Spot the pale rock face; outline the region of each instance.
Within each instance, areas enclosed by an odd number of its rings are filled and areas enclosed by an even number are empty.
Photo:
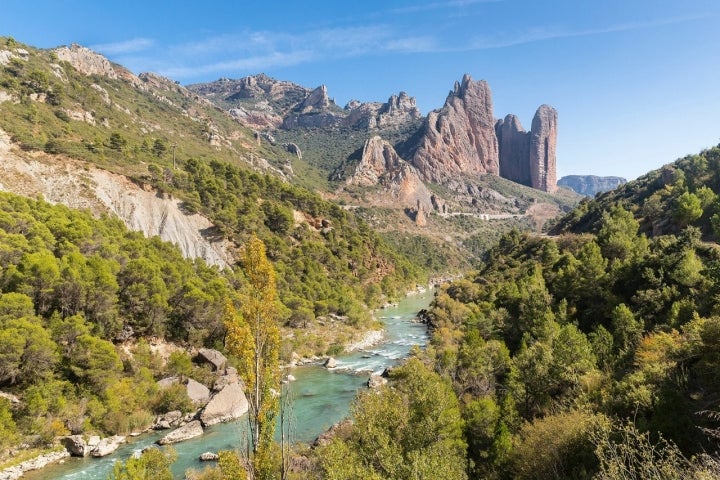
[[[533,120],[530,135],[530,165],[531,187],[548,192],[553,192],[557,189],[556,164],[557,120],[557,111],[549,105],[542,105],[538,109]]]
[[[470,174],[499,174],[498,155],[498,145],[495,131],[491,93],[488,84],[484,81],[474,82],[469,75],[465,75],[461,83],[456,83],[454,90],[449,94],[442,110],[432,112],[428,115],[425,126],[425,134],[413,158],[413,163],[420,172],[424,180],[441,183],[452,175],[461,173]]]
[[[117,79],[118,75],[107,58],[87,48],[73,43],[70,47],[63,46],[54,50],[58,58],[71,64],[76,70],[85,75],[100,75],[112,79]]]
[[[426,208],[432,208],[430,192],[421,180],[417,170],[411,165],[400,157],[391,145],[378,136],[374,136],[366,141],[363,151],[362,159],[356,168],[354,175],[349,178],[346,183],[350,185],[360,185],[367,186],[380,185],[385,188],[389,195],[388,200],[395,205],[399,204],[411,207],[421,204]]]
[[[176,443],[183,441],[202,435],[204,431],[201,422],[198,420],[194,420],[162,437],[157,443],[161,445],[164,445]]]
[[[301,113],[307,113],[313,111],[321,111],[327,109],[332,103],[328,96],[326,85],[321,85],[321,86],[312,91],[304,101],[301,106]]]
[[[204,405],[209,401],[210,397],[210,390],[204,385],[192,379],[188,379],[186,387],[188,396],[193,403],[197,405]]]
[[[200,417],[202,423],[205,427],[220,423],[238,419],[248,411],[249,405],[242,388],[239,383],[231,383],[223,388],[220,392],[213,396],[203,411]]]

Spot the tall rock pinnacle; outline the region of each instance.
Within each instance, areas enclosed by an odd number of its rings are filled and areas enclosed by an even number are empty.
[[[531,187],[553,193],[557,188],[556,165],[557,121],[557,112],[553,107],[546,105],[540,105],[533,119],[530,135],[530,171]]]
[[[413,163],[426,181],[441,182],[456,173],[479,174],[487,173],[499,175],[498,141],[495,134],[492,101],[490,89],[485,81],[474,82],[466,73],[461,83],[456,83],[454,89],[448,96],[442,111],[429,112],[425,126],[425,133],[413,158]]]

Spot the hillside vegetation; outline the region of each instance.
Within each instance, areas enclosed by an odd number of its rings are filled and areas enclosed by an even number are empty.
[[[720,462],[717,457],[720,402],[718,343],[720,327],[720,252],[713,227],[719,217],[718,147],[657,170],[611,193],[588,200],[558,223],[556,235],[549,238],[510,231],[489,251],[477,272],[443,287],[423,317],[433,332],[428,348],[391,377],[396,386],[361,398],[356,407],[357,426],[342,434],[318,456],[316,469],[323,478],[410,478],[431,463],[444,478],[544,479],[719,478]],[[373,422],[367,415],[377,411],[396,412],[387,423]],[[435,417],[440,408],[459,408],[460,414]],[[420,382],[424,384],[427,393],[404,396]],[[436,381],[452,389],[452,394],[443,393]],[[435,436],[425,436],[423,427],[432,428]],[[420,425],[410,434],[404,425]]]
[[[125,433],[148,426],[154,414],[176,408],[187,411],[191,408],[183,391],[170,390],[160,394],[155,382],[157,376],[174,373],[173,361],[167,367],[152,352],[146,338],[157,337],[198,345],[221,344],[224,333],[222,314],[226,299],[234,299],[234,289],[244,282],[230,271],[221,272],[204,264],[183,259],[176,248],[157,239],[144,239],[141,234],[129,232],[118,220],[109,218],[95,219],[85,213],[0,192],[0,388],[19,397],[21,402],[12,409],[9,400],[0,399],[0,448],[20,442],[38,446],[52,443],[58,435],[73,433]],[[190,358],[184,354],[176,356],[175,366],[190,365]],[[141,338],[121,348],[115,343],[134,336]]]

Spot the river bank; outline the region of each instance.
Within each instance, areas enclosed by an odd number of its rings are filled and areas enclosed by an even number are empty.
[[[428,306],[433,297],[433,290],[428,291],[402,299],[397,306],[377,311],[376,316],[384,323],[381,342],[359,348],[352,352],[340,354],[336,357],[337,368],[329,370],[316,363],[311,365],[292,367],[287,371],[297,379],[286,386],[292,398],[293,432],[291,442],[311,442],[320,434],[349,415],[351,405],[359,390],[367,388],[367,381],[372,373],[379,373],[405,358],[413,345],[424,346],[427,339],[426,327],[416,320],[417,313]],[[62,465],[51,465],[39,472],[28,473],[22,478],[29,480],[105,480],[115,461],[124,460],[156,442],[161,437],[161,433],[150,433],[136,438],[132,438],[115,453],[102,459],[68,458]],[[202,469],[204,465],[197,459],[203,452],[236,449],[245,431],[246,422],[242,419],[236,422],[209,427],[202,436],[173,445],[179,456],[172,468],[175,479],[183,479],[186,469]],[[368,338],[367,334],[361,340]]]

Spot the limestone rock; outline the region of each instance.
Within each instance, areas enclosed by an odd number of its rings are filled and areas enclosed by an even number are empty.
[[[87,76],[94,75],[98,75],[113,79],[118,79],[117,73],[110,62],[103,56],[87,48],[73,43],[70,47],[63,46],[55,49],[54,52],[57,56],[59,60],[68,62],[79,72]]]
[[[233,383],[226,386],[219,392],[213,396],[200,415],[200,419],[205,427],[220,423],[238,419],[248,411],[248,402],[242,388],[239,383]]]
[[[421,174],[424,180],[441,183],[452,175],[461,173],[470,174],[499,174],[498,146],[495,130],[495,123],[490,88],[485,81],[474,82],[470,76],[466,74],[461,83],[456,83],[454,90],[449,94],[442,110],[430,112],[425,123],[425,131],[412,162]]]
[[[217,453],[209,452],[204,452],[199,456],[199,460],[202,461],[215,461],[219,460],[219,456]]]
[[[300,107],[301,113],[307,113],[313,111],[322,111],[328,108],[333,102],[329,99],[327,89],[325,85],[322,85],[314,90],[305,98]]]
[[[394,206],[401,205],[413,207],[421,203],[426,210],[432,208],[431,199],[432,195],[420,178],[420,174],[412,165],[400,158],[392,145],[378,136],[374,136],[366,141],[360,163],[356,166],[354,174],[345,181],[349,185],[357,185],[370,186],[379,185],[383,187],[388,194],[385,199]]]
[[[548,192],[553,192],[557,189],[556,165],[557,121],[557,111],[549,105],[540,105],[533,119],[530,135],[530,165],[531,187]]]
[[[406,92],[402,91],[397,95],[392,95],[382,107],[378,113],[375,123],[377,127],[385,127],[398,125],[421,118],[421,113],[417,107],[415,98],[409,96]]]
[[[223,354],[216,350],[207,348],[202,348],[198,350],[198,358],[202,361],[209,363],[215,371],[219,371],[224,370],[227,362],[226,358]]]
[[[125,443],[126,437],[118,435],[114,435],[116,436],[101,439],[95,448],[90,452],[91,456],[96,457],[103,457],[108,455],[114,452],[118,449],[121,444]]]
[[[197,405],[204,405],[209,401],[210,397],[210,390],[204,385],[192,379],[188,379],[187,386],[187,392],[188,396],[193,403]]]
[[[601,177],[592,175],[570,175],[562,177],[558,180],[557,185],[568,188],[581,195],[589,196],[593,196],[597,193],[612,190],[628,182],[625,178],[613,176],[605,176]]]
[[[337,361],[332,357],[328,357],[326,361],[323,364],[323,366],[329,369],[332,369],[337,367]]]
[[[66,450],[62,450],[45,454],[39,456],[23,462],[18,465],[1,470],[0,471],[0,480],[16,480],[22,477],[24,473],[31,471],[40,469],[46,466],[64,459],[70,456],[70,453]]]
[[[200,420],[194,420],[162,437],[162,438],[156,442],[160,445],[164,445],[176,443],[183,441],[202,435],[204,430]]]

